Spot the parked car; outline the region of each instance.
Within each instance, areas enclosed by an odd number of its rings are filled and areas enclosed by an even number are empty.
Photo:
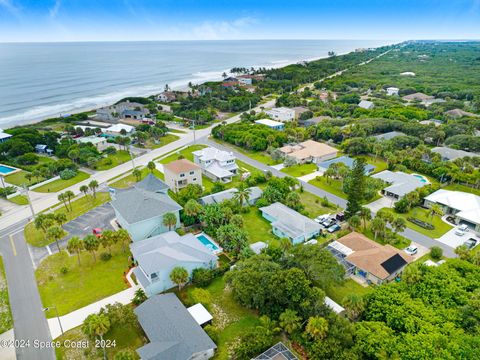
[[[417,254],[418,250],[418,248],[416,246],[412,245],[408,247],[404,250],[407,254],[414,256],[413,255]]]
[[[474,238],[470,238],[466,241],[465,241],[463,245],[464,245],[469,249],[473,249],[477,244],[477,240],[473,239]]]
[[[341,227],[337,224],[335,224],[331,226],[326,230],[330,233],[331,233],[335,232],[341,229]]]
[[[336,215],[336,219],[339,221],[343,221],[345,220],[345,216],[343,212],[341,212]]]
[[[465,235],[465,231],[464,231],[459,228],[457,228],[454,233],[455,233],[455,235],[459,236],[463,236]]]
[[[329,218],[322,223],[320,224],[322,225],[326,228],[328,228],[335,224],[336,224],[336,220],[333,218]]]
[[[311,239],[311,240],[305,242],[304,244],[307,245],[315,245],[319,242],[315,239]]]
[[[457,228],[460,230],[464,232],[468,232],[469,230],[469,229],[468,225],[464,224],[462,224]]]
[[[93,229],[92,230],[92,234],[96,236],[98,238],[100,238],[102,235],[102,229],[100,228],[95,228]]]
[[[330,216],[332,214],[322,214],[324,215],[320,215],[315,218],[314,221],[320,224],[327,220]]]

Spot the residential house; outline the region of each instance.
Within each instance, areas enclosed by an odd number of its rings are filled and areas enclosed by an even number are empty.
[[[106,148],[110,146],[111,145],[107,143],[107,139],[104,137],[100,137],[93,135],[91,136],[82,137],[76,138],[74,139],[76,143],[83,144],[89,143],[91,144],[97,148],[97,150],[102,151]]]
[[[161,102],[167,102],[165,103],[177,101],[176,100],[177,98],[175,92],[171,91],[165,91],[157,95],[157,100]]]
[[[404,252],[390,245],[382,245],[357,232],[352,232],[330,243],[327,248],[345,268],[347,275],[354,275],[364,279],[368,282],[378,285],[392,280],[399,276],[405,267],[411,262],[411,258]]]
[[[134,270],[134,274],[147,295],[150,296],[168,290],[175,286],[170,278],[170,274],[173,268],[180,266],[186,269],[190,276],[194,269],[199,268],[211,269],[217,267],[218,257],[196,237],[191,232],[181,236],[174,231],[169,231],[162,234],[158,235],[139,241],[130,244],[130,249],[137,266]]]
[[[299,123],[302,126],[308,127],[309,126],[313,126],[318,124],[326,120],[328,120],[333,119],[329,116],[318,116],[310,119],[304,120],[300,120]]]
[[[415,93],[407,95],[402,97],[403,100],[408,101],[420,101],[433,100],[434,98],[434,96],[427,95],[423,93],[418,93],[420,92],[416,93]]]
[[[284,157],[290,157],[294,159],[297,163],[301,164],[309,162],[312,162],[317,164],[323,161],[331,159],[337,157],[338,150],[326,144],[318,142],[312,140],[308,140],[301,143],[294,145],[288,145],[284,146],[279,149],[280,153],[282,153]]]
[[[6,141],[12,137],[12,135],[4,132],[3,129],[0,129],[0,143],[6,142]]]
[[[214,181],[226,182],[230,182],[234,176],[238,173],[238,167],[236,163],[236,159],[232,152],[223,151],[212,147],[202,149],[193,152],[194,158],[194,163],[200,166],[202,170],[202,173]]]
[[[134,310],[140,324],[147,337],[150,342],[136,350],[142,360],[206,360],[212,358],[217,347],[200,325],[199,325],[173,292],[152,297],[148,299]]]
[[[284,107],[280,107],[276,108],[273,108],[265,111],[265,113],[269,116],[274,120],[285,122],[291,121],[295,119],[295,111],[292,109]]]
[[[361,100],[358,105],[358,107],[368,110],[373,109],[374,107],[374,103],[370,101],[366,100]]]
[[[440,120],[436,119],[431,119],[429,120],[424,120],[419,122],[419,124],[426,125],[435,125],[433,126],[437,127],[443,124],[444,123]]]
[[[463,117],[479,117],[480,115],[462,110],[463,109],[453,109],[448,111],[447,112],[446,110],[445,115],[451,118],[455,119]]]
[[[219,204],[225,201],[234,199],[235,195],[238,191],[237,187],[226,190],[209,195],[203,197],[199,199],[199,203],[203,205],[215,204]],[[251,187],[246,189],[249,192],[248,201],[248,205],[252,205],[256,203],[263,193],[262,189],[258,187]],[[247,204],[242,204],[246,206]]]
[[[341,163],[348,167],[349,169],[353,169],[355,159],[351,158],[347,156],[341,156],[336,158],[318,163],[319,172],[320,171],[325,172],[331,165],[337,163]],[[366,163],[365,168],[365,175],[369,175],[371,173],[375,170],[375,166]]]
[[[406,136],[404,133],[396,131],[392,131],[386,133],[373,136],[373,137],[379,141],[385,141],[390,140],[396,137],[401,136]]]
[[[268,119],[259,119],[261,120],[256,120],[255,123],[260,125],[264,125],[274,130],[283,130],[285,126],[285,124],[284,123]]]
[[[436,147],[432,149],[431,150],[431,151],[440,155],[442,160],[445,161],[452,161],[460,158],[469,157],[479,157],[480,155],[475,153],[469,152],[462,150],[453,149],[448,147]]]
[[[395,199],[399,199],[416,189],[424,186],[429,183],[424,177],[417,175],[417,176],[398,171],[394,172],[387,170],[382,171],[382,172],[372,175],[372,178],[380,179],[389,184],[389,185],[382,190],[382,194],[389,197],[393,197]]]
[[[288,238],[294,245],[301,243],[319,235],[321,231],[321,225],[292,209],[279,202],[277,202],[268,206],[259,208],[263,217],[271,223],[273,233],[280,238]]]
[[[295,114],[295,119],[297,119],[298,120],[303,113],[310,111],[308,108],[301,106],[297,106],[299,107],[293,107],[292,110],[294,110]]]
[[[117,136],[121,136],[123,131],[121,130],[124,130],[126,136],[128,136],[134,133],[136,128],[130,125],[118,123],[111,126],[107,128],[102,130],[106,135]]]
[[[386,90],[387,96],[398,96],[399,94],[399,88],[395,87],[388,87]]]
[[[112,122],[117,121],[118,117],[116,114],[115,109],[112,107],[103,107],[96,110],[96,118],[101,120],[103,121]]]
[[[440,189],[424,198],[424,205],[429,209],[433,204],[437,204],[441,206],[444,214],[453,216],[457,224],[465,224],[476,231],[480,233],[480,196],[474,194],[458,191],[453,191]]]
[[[48,146],[44,144],[39,144],[35,145],[35,152],[40,154],[44,154],[47,153]]]
[[[114,209],[117,221],[120,226],[128,231],[133,241],[138,241],[175,229],[179,226],[180,222],[179,211],[183,208],[168,196],[168,191],[169,187],[162,181],[149,173],[144,179],[129,189],[119,190],[116,191],[111,204]],[[177,221],[176,225],[171,229],[163,224],[163,218],[166,213],[171,213],[175,214]]]
[[[298,360],[298,358],[281,342],[280,342],[270,348],[252,360]]]
[[[329,102],[330,100],[335,101],[337,98],[337,94],[334,92],[330,92],[326,90],[321,90],[319,93],[319,99],[325,103]]]
[[[202,186],[202,175],[200,166],[186,159],[181,159],[179,160],[173,161],[167,164],[163,165],[164,174],[166,183],[172,191],[177,192],[183,188],[190,184],[196,184]]]
[[[248,75],[241,75],[237,77],[239,83],[243,85],[252,85],[252,77]]]

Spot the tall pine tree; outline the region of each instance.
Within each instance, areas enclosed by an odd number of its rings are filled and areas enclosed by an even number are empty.
[[[345,180],[344,191],[347,195],[348,200],[345,215],[347,219],[358,213],[360,211],[362,203],[364,199],[365,189],[365,160],[361,159],[356,159],[352,170],[348,176]]]

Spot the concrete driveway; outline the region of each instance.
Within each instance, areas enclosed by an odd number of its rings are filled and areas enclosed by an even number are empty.
[[[480,242],[480,237],[479,237],[471,230],[467,232],[462,236],[456,235],[455,232],[458,227],[455,227],[449,231],[439,238],[437,240],[442,243],[445,244],[454,249],[464,244],[464,242],[471,238],[475,239],[478,242]]]
[[[382,196],[381,198],[370,203],[364,206],[366,207],[372,211],[373,213],[377,213],[380,209],[385,208],[392,208],[394,204],[394,202],[392,198],[384,197]]]

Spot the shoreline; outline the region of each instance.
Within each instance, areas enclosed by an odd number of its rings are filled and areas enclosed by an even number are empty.
[[[145,88],[152,88],[143,92],[134,88],[124,90],[119,92],[101,95],[95,98],[107,97],[110,99],[103,101],[97,101],[96,105],[80,106],[76,107],[72,105],[71,107],[61,111],[47,115],[28,118],[30,119],[6,122],[0,128],[9,129],[33,125],[52,118],[60,117],[67,114],[76,114],[85,112],[94,111],[102,107],[109,106],[126,97],[147,97],[158,94],[163,91],[163,86],[146,85]],[[231,76],[230,69],[216,71],[215,70],[203,72],[205,74],[210,74],[200,80],[194,73],[191,78],[175,80],[172,82],[171,89],[179,91],[188,89],[188,83],[191,82],[196,85],[211,81],[221,81],[224,72]],[[268,69],[274,69],[281,68],[304,61],[309,62],[316,61],[328,58],[328,55],[305,59],[299,59],[292,61],[288,61],[278,60],[278,64],[272,63],[268,65],[251,65],[255,68],[264,67]],[[337,56],[343,56],[356,50],[355,49],[337,54]],[[26,111],[24,114],[30,111],[37,111],[43,107],[41,106]],[[53,106],[63,107],[67,105],[58,104]],[[10,117],[21,116],[27,116],[20,114],[10,116]],[[382,45],[376,47],[392,45],[393,43]],[[77,99],[76,101],[82,101],[82,99]],[[85,102],[89,101],[88,97]],[[199,71],[199,78],[201,73]]]

